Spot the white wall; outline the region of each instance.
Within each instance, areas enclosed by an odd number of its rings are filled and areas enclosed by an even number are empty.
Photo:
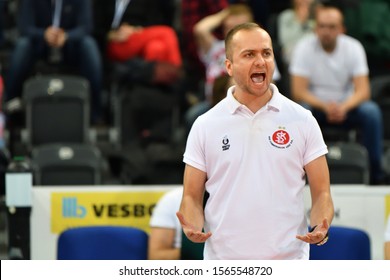
[[[371,243],[371,258],[380,260],[384,258],[384,234],[386,218],[386,196],[390,196],[390,187],[357,186],[339,185],[333,185],[331,188],[332,196],[335,208],[335,216],[332,224],[337,225],[348,226],[358,228],[364,230],[369,234]],[[305,202],[307,213],[309,213],[311,203],[309,190],[307,187],[305,195]],[[387,209],[390,207],[388,204]]]

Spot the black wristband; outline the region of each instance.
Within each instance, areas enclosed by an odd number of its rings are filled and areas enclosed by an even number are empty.
[[[316,243],[314,244],[318,246],[324,245],[328,240],[329,238],[329,230],[326,235],[320,242]],[[316,226],[310,227],[309,232],[313,232],[317,226],[318,225],[314,225]]]

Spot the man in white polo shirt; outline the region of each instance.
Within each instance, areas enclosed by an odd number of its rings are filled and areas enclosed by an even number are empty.
[[[370,99],[370,88],[365,50],[360,42],[344,33],[343,16],[340,10],[335,7],[325,6],[319,8],[316,14],[316,35],[306,37],[299,42],[294,50],[289,70],[291,76],[292,96],[295,101],[304,104],[306,108],[310,109],[321,127],[336,126],[344,129],[353,128],[359,128],[364,146],[367,148],[370,160],[371,170],[371,184],[382,184],[384,178],[381,166],[381,158],[383,151],[383,128],[381,111],[378,105]]]
[[[233,28],[228,34],[225,40],[227,73],[234,78],[235,86],[228,89],[227,97],[195,121],[188,138],[184,159],[186,166],[184,174],[184,191],[180,209],[177,214],[186,235],[192,242],[205,242],[204,259],[309,259],[309,243],[322,245],[327,239],[327,234],[334,212],[329,183],[329,173],[325,156],[327,150],[319,126],[310,112],[282,95],[271,82],[275,66],[271,39],[266,31],[254,23],[244,23]],[[310,225],[313,230],[309,233],[304,211],[303,194],[306,174],[312,194],[312,208],[310,218]],[[203,196],[205,189],[210,194],[203,211]]]

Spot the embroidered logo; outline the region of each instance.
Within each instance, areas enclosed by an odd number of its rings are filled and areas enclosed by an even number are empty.
[[[222,150],[225,151],[229,149],[230,148],[229,139],[228,140],[227,136],[224,136],[222,140]]]
[[[284,127],[280,127],[271,135],[273,136],[269,136],[269,140],[272,146],[283,149],[290,147],[293,142],[289,134],[285,129]]]

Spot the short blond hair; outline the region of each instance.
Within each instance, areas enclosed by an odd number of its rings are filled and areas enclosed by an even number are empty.
[[[232,41],[235,34],[242,30],[248,30],[246,31],[258,29],[263,30],[264,30],[259,24],[252,22],[246,22],[248,23],[243,23],[236,26],[230,30],[226,36],[225,41],[225,46],[226,58],[232,61]]]

